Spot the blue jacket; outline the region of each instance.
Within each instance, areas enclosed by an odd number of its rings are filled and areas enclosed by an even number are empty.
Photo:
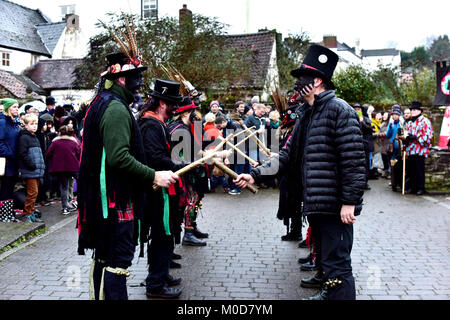
[[[0,114],[0,157],[5,157],[6,161],[5,176],[17,176],[17,145],[18,135],[20,131],[20,120],[12,120],[12,118],[1,113]]]
[[[44,176],[45,166],[45,162],[43,157],[41,148],[40,143],[37,137],[28,131],[24,129],[19,133],[18,144],[18,152],[19,174],[20,178],[24,179],[28,179],[41,178]]]
[[[400,121],[396,122],[398,123],[389,123],[388,127],[386,131],[386,136],[384,137],[388,138],[391,143],[393,143],[393,148],[395,149],[399,149],[399,146],[397,140],[394,140],[398,132],[398,130],[400,126]]]

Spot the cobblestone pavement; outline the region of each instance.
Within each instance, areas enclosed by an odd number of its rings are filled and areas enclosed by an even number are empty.
[[[210,234],[207,247],[193,247],[177,246],[175,252],[182,255],[182,269],[171,269],[171,274],[183,277],[181,299],[191,300],[232,299],[266,299],[295,300],[315,294],[314,290],[299,287],[300,279],[314,275],[312,272],[300,272],[297,258],[307,255],[308,249],[299,249],[296,242],[284,242],[279,239],[286,232],[281,220],[276,219],[278,190],[263,190],[255,196],[246,191],[237,196],[219,193],[207,195],[204,200],[203,213],[199,220],[199,229]],[[443,197],[431,197],[405,196],[389,191],[386,180],[371,181],[372,190],[366,192],[364,209],[355,226],[355,238],[352,257],[358,299],[366,300],[379,299],[450,299],[449,251],[450,203]],[[86,256],[78,256],[76,252],[77,233],[74,216],[69,223],[6,257],[0,263],[0,299],[58,300],[63,299],[79,300],[88,299],[88,276],[91,259],[90,251]],[[146,300],[145,288],[138,285],[146,278],[146,258],[137,258],[137,251],[128,282],[129,298],[133,300]]]

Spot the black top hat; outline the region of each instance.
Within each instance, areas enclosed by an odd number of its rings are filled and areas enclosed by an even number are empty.
[[[116,79],[120,77],[124,77],[130,74],[137,72],[143,72],[149,68],[145,66],[142,66],[141,62],[142,62],[139,58],[131,59],[122,52],[115,53],[109,54],[106,57],[108,65],[108,69],[101,76],[107,79],[112,80]]]
[[[325,47],[318,45],[311,45],[306,57],[299,68],[291,71],[291,75],[297,78],[303,75],[309,75],[321,78],[331,89],[336,88],[331,80],[339,58],[337,54]]]
[[[413,109],[422,110],[422,103],[418,101],[413,101],[411,104],[410,109],[413,110]]]
[[[199,107],[194,104],[190,98],[186,96],[187,97],[183,97],[181,101],[178,105],[179,105],[179,107],[176,111],[176,113],[180,113],[191,110],[198,109]]]
[[[162,79],[156,79],[154,89],[148,92],[149,95],[160,99],[166,101],[178,104],[180,103],[183,97],[180,93],[180,83],[175,81],[168,80]]]
[[[50,96],[46,98],[46,105],[52,105],[56,104],[56,101],[54,97]]]

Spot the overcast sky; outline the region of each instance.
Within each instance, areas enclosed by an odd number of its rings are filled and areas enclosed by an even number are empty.
[[[428,37],[449,34],[448,19],[448,2],[443,0],[409,1],[385,0],[368,1],[364,0],[309,0],[159,0],[159,15],[178,16],[178,11],[185,3],[193,13],[216,17],[222,22],[231,26],[226,30],[230,34],[243,33],[247,32],[247,1],[249,5],[249,16],[248,24],[249,32],[256,32],[261,28],[275,29],[285,36],[291,33],[307,32],[313,41],[320,41],[324,35],[331,34],[336,35],[339,42],[344,42],[353,47],[359,38],[361,49],[397,48],[401,50],[410,51],[417,46],[426,45]],[[48,0],[44,1],[28,0],[11,0],[15,2],[33,8],[39,8],[54,21],[59,18],[60,10],[58,6],[64,4],[76,4],[81,23],[84,28],[84,32],[88,37],[93,31],[92,25],[108,11],[117,11],[138,12],[140,5],[140,0]]]

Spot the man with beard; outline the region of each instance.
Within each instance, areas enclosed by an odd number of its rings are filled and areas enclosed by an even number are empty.
[[[318,300],[356,299],[355,283],[352,272],[350,253],[353,242],[353,224],[356,220],[355,216],[361,212],[365,181],[365,157],[361,131],[357,114],[346,102],[336,97],[331,79],[339,57],[327,48],[317,45],[312,45],[302,65],[290,74],[296,78],[296,91],[300,93],[305,103],[297,110],[298,118],[291,138],[276,158],[272,157],[270,161],[259,167],[253,169],[250,175],[240,175],[234,182],[241,187],[245,187],[247,183],[254,183],[277,174],[289,173],[288,180],[287,200],[290,207],[302,207],[302,212],[308,219],[315,243],[316,253],[316,263],[319,267],[320,280],[323,284],[322,291],[309,299]]]
[[[145,210],[149,219],[144,219],[143,235],[147,234],[151,228],[150,237],[151,241],[148,250],[149,272],[146,280],[147,296],[154,298],[177,298],[181,293],[181,289],[169,288],[181,283],[181,278],[174,278],[168,273],[174,247],[174,240],[181,231],[178,219],[179,193],[179,187],[177,183],[171,186],[168,190],[164,189],[153,190],[151,184],[147,188],[147,196]],[[184,167],[183,163],[174,163],[171,158],[172,145],[166,122],[172,118],[182,98],[179,92],[181,83],[168,80],[156,79],[154,89],[148,94],[152,97],[144,106],[140,113],[138,122],[142,133],[147,161],[147,165],[157,170],[167,170],[176,171]]]
[[[83,145],[78,184],[78,230],[79,234],[78,245],[78,253],[84,255],[86,249],[94,249],[90,278],[90,299],[128,300],[126,279],[129,275],[127,268],[131,266],[138,238],[140,222],[142,218],[142,207],[144,186],[156,184],[161,187],[170,187],[179,177],[170,171],[157,171],[145,165],[145,153],[139,128],[129,108],[142,84],[142,72],[148,68],[142,66],[140,57],[134,52],[119,52],[107,56],[108,70],[103,73],[98,93],[90,105],[84,122]]]

